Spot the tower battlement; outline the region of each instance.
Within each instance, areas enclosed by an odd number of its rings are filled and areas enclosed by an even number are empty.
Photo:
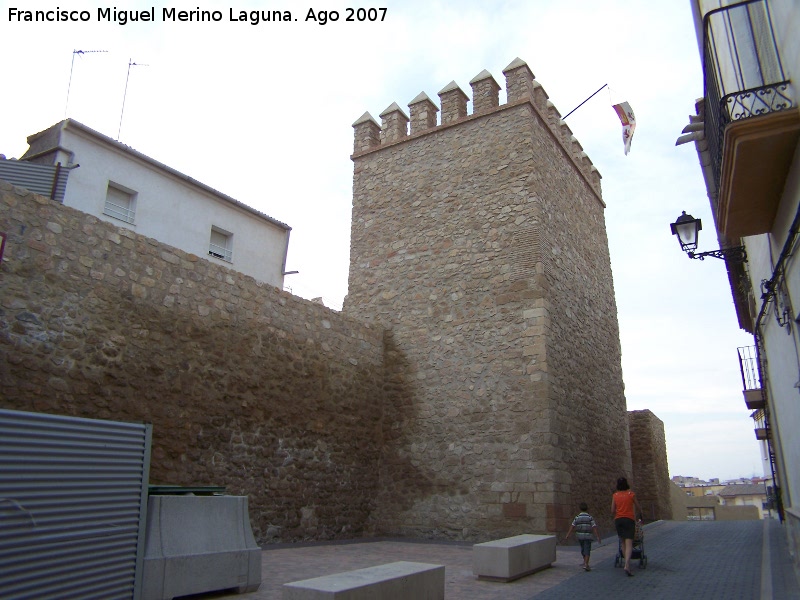
[[[367,111],[354,124],[354,157],[362,155],[418,136],[425,135],[503,110],[525,104],[532,107],[596,194],[601,197],[601,175],[555,107],[525,61],[517,57],[503,71],[505,78],[507,103],[502,105],[499,101],[500,85],[487,70],[483,70],[469,82],[472,90],[472,113],[468,114],[469,97],[456,82],[452,81],[439,91],[440,109],[424,91],[408,103],[410,117],[395,101],[380,114],[381,124]]]

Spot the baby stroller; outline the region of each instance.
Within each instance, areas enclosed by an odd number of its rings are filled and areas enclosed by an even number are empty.
[[[644,569],[647,565],[647,558],[644,547],[644,530],[638,521],[635,526],[635,532],[631,557],[631,561],[638,560],[640,568]],[[615,559],[614,567],[624,567],[625,563],[623,545],[623,541],[620,537],[618,540],[618,553]]]

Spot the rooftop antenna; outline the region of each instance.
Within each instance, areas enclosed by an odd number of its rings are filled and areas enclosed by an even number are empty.
[[[74,49],[72,55],[72,63],[71,67],[67,93],[65,106],[64,117],[67,118],[67,111],[68,107],[71,83],[74,67],[75,55],[81,55],[92,53],[105,53],[109,51],[105,50],[86,50],[88,51]]]
[[[150,65],[139,63],[135,63],[129,58],[128,68],[122,106],[119,125],[117,139],[119,141],[121,130],[122,123],[123,119],[124,109],[130,72],[132,66],[148,66]]]

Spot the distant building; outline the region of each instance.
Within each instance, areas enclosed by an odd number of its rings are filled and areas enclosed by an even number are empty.
[[[763,483],[759,484],[735,484],[727,485],[716,494],[723,500],[725,506],[754,506],[758,508],[762,518],[770,518],[770,512],[769,505],[767,501],[767,487]]]
[[[28,137],[29,150],[17,161],[5,161],[0,176],[23,188],[32,180],[44,179],[43,186],[48,187],[47,177],[54,180],[51,172],[34,173],[35,166],[57,167],[69,173],[68,181],[64,180],[65,189],[52,196],[48,190],[32,190],[61,201],[66,205],[228,267],[279,288],[283,286],[290,227],[222,193],[72,119],[67,119]],[[23,174],[23,164],[29,168]]]
[[[720,486],[719,478],[713,478],[707,481],[693,476],[672,476],[671,481],[680,487],[693,488],[693,487]]]
[[[684,485],[683,488],[687,496],[698,497],[717,495],[719,491],[725,488],[725,486],[717,484],[717,485],[706,484],[704,485],[698,485],[692,486]]]

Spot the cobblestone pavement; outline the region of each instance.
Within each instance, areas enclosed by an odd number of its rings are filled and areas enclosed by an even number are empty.
[[[648,527],[645,534],[644,553],[648,557],[646,569],[640,569],[638,560],[633,562],[633,577],[626,577],[622,568],[615,568],[613,557],[599,562],[591,572],[579,577],[573,577],[534,597],[538,600],[548,600],[573,597],[614,598],[623,595],[654,600],[684,598],[735,600],[800,598],[800,589],[786,549],[785,533],[778,521],[714,521],[708,522],[662,522]]]
[[[633,577],[627,577],[613,562],[618,550],[616,537],[610,537],[592,551],[592,571],[584,572],[578,547],[560,545],[557,550],[557,560],[551,568],[510,583],[479,581],[473,576],[471,544],[457,543],[411,542],[402,540],[269,546],[262,552],[262,584],[257,592],[239,595],[227,593],[192,596],[198,599],[281,600],[283,583],[402,560],[446,565],[446,600],[545,600],[578,597],[597,599],[627,597],[649,599],[701,598],[706,599],[800,599],[800,587],[787,552],[785,532],[778,521],[664,522],[646,525],[644,551],[648,559],[646,568],[640,568],[638,560],[633,562]]]

